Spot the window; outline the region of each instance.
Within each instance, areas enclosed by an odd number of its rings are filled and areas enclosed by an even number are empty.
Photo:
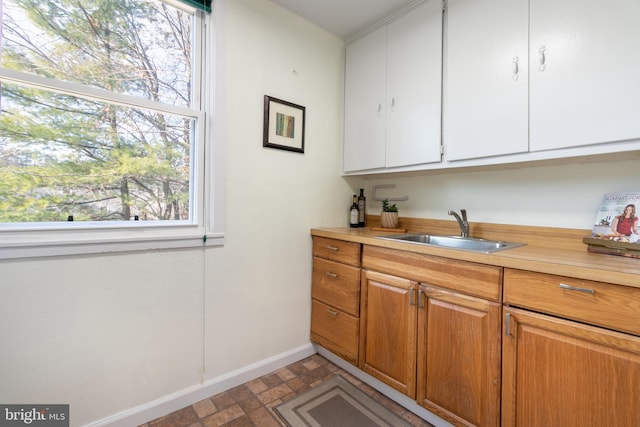
[[[25,245],[57,246],[71,242],[93,245],[96,251],[105,250],[105,243],[158,240],[205,240],[205,148],[206,133],[204,92],[211,89],[202,84],[206,70],[204,13],[174,1],[138,0],[2,0],[2,34],[0,49],[0,256]]]

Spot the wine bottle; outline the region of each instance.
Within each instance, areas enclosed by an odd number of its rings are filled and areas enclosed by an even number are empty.
[[[364,195],[364,189],[360,189],[360,194],[357,200],[358,200],[358,204],[359,216],[358,223],[359,227],[365,227],[366,217],[366,198]]]
[[[358,226],[359,217],[359,213],[357,201],[357,196],[353,194],[353,201],[350,210],[350,227],[355,228],[359,227]]]

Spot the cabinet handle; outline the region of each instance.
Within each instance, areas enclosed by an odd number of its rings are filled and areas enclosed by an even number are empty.
[[[377,112],[380,113],[381,113],[382,109],[382,105],[380,104],[378,104],[378,107]]]
[[[593,295],[596,293],[593,289],[587,288],[576,287],[562,283],[560,283],[559,286],[562,289],[576,291],[586,293]]]
[[[415,289],[410,289],[409,292],[409,303],[411,306],[415,305],[414,296]]]
[[[337,247],[333,246],[327,246],[327,249],[332,251],[336,251],[336,253],[339,249]]]
[[[391,100],[391,105],[390,105],[392,113],[394,111],[395,107],[395,99],[393,96]]]
[[[519,76],[519,58],[518,56],[514,56],[513,59],[512,64],[513,62],[513,72],[512,77],[514,81],[518,80]]]
[[[423,308],[423,301],[422,303],[423,298],[422,297],[424,293],[421,288],[420,290],[419,288],[418,293],[418,308]]]
[[[510,336],[510,321],[511,313],[506,313],[505,318],[505,336]]]
[[[338,274],[329,272],[326,272],[326,276],[333,278],[337,278],[338,276]]]
[[[541,46],[539,49],[539,71],[544,71],[546,67],[546,58],[545,54],[546,48],[545,46]]]
[[[330,315],[334,317],[337,316],[338,313],[335,311],[328,309],[326,309],[326,312]]]

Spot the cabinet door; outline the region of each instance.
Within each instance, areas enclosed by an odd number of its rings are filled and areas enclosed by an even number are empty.
[[[500,426],[501,314],[500,304],[430,286],[420,285],[418,317],[418,385],[417,402],[427,409],[456,425],[472,426]]]
[[[531,0],[530,5],[530,56],[530,146],[532,151],[627,140],[640,137],[640,53],[640,2],[636,0],[568,0],[560,2],[552,0]]]
[[[343,158],[345,172],[385,167],[385,130],[386,41],[386,26],[360,39],[346,47],[345,96],[345,128]]]
[[[364,304],[361,308],[364,334],[362,338],[364,342],[361,360],[361,369],[397,390],[414,399],[415,397],[416,349],[416,308],[415,301],[416,297],[417,283],[409,280],[370,271],[365,271],[363,284],[365,295]]]
[[[502,426],[519,426],[523,427],[550,426],[576,427],[593,426],[636,427],[640,424],[640,396],[640,338],[574,322],[512,308],[505,308],[505,329],[503,339]]]
[[[447,0],[447,35],[446,39],[447,59],[444,93],[444,134],[445,156],[447,160],[458,160],[524,152],[528,152],[528,2],[524,0],[482,0],[478,1],[458,0]]]
[[[441,82],[442,54],[442,9],[441,2],[437,0],[429,0],[388,25],[387,48],[387,116],[386,141],[386,167],[403,166],[441,161]]]

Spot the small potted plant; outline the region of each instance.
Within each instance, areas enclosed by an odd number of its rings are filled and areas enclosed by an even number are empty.
[[[382,211],[380,217],[381,228],[398,228],[399,221],[398,210],[396,204],[390,205],[388,199],[384,199],[382,202]]]

